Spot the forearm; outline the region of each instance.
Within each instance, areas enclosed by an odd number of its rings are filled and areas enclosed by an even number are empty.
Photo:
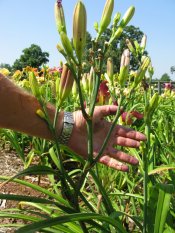
[[[25,133],[29,135],[36,136],[47,139],[54,139],[48,127],[46,122],[38,116],[36,114],[36,109],[42,109],[36,98],[15,85],[9,80],[0,74],[0,128],[6,128],[14,130]],[[53,122],[55,112],[55,108],[49,103],[47,107],[48,112],[51,122]],[[59,135],[61,131],[62,127],[62,123],[63,113],[60,113],[58,117],[57,126],[57,134]]]

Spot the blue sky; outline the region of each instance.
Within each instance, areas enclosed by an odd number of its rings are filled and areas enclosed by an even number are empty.
[[[61,57],[57,52],[56,45],[59,41],[59,37],[56,29],[53,11],[55,0],[0,0],[0,20],[1,24],[0,31],[0,63],[7,63],[12,65],[16,58],[19,58],[24,48],[28,47],[33,43],[37,44],[41,47],[43,51],[47,51],[50,55],[49,60],[50,60],[49,64],[51,67],[59,65]],[[123,15],[129,6],[134,5],[136,9],[135,15],[131,21],[130,24],[140,28],[148,37],[147,45],[147,49],[152,59],[152,63],[155,69],[155,77],[160,78],[162,74],[167,73],[169,74],[171,78],[175,79],[175,73],[173,76],[170,72],[170,66],[175,65],[175,32],[174,28],[175,16],[175,0],[124,0],[115,0],[115,6],[114,13],[119,11]],[[94,22],[100,20],[104,5],[107,0],[83,0],[87,10],[88,20],[88,30],[92,35],[96,35],[93,26]],[[73,11],[76,0],[62,0],[65,12],[68,31],[68,35],[72,38],[72,19]]]

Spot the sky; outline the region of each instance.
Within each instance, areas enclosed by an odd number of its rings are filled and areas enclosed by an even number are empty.
[[[30,47],[31,44],[36,44],[40,46],[43,51],[49,52],[49,66],[51,67],[58,66],[61,60],[63,59],[56,49],[56,44],[60,41],[55,24],[54,13],[54,6],[55,0],[0,0],[0,63],[6,63],[12,65],[16,59],[20,57],[24,48]],[[122,16],[131,5],[134,5],[136,9],[135,14],[130,24],[140,28],[147,36],[147,45],[146,49],[151,57],[155,72],[154,77],[159,78],[166,72],[175,81],[175,74],[170,74],[170,67],[175,64],[175,0],[115,0],[115,5],[113,15],[117,12],[120,12]],[[101,17],[106,0],[84,0],[87,12],[87,30],[95,37],[95,31],[93,27],[95,21],[100,22]],[[66,19],[68,35],[71,39],[72,35],[72,18],[74,7],[77,1],[78,0],[62,0]]]

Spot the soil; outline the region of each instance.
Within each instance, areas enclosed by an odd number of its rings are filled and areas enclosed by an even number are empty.
[[[23,170],[23,164],[14,151],[8,149],[4,150],[3,151],[0,147],[0,176],[13,176],[18,173],[18,172]],[[26,187],[22,185],[11,182],[10,182],[1,187],[0,188],[0,193],[10,194],[23,195],[43,197],[40,193],[28,187]],[[15,208],[19,205],[17,201],[3,200],[0,199],[0,211],[3,210],[10,208]],[[0,217],[0,224],[24,223],[20,220],[12,219],[1,219]],[[15,232],[15,228],[5,227],[0,227],[0,233],[11,233]],[[23,179],[33,183],[38,183],[38,177],[32,177],[28,176]],[[48,180],[45,178],[40,180],[40,185],[44,187],[48,186]],[[0,180],[0,186],[2,182]]]

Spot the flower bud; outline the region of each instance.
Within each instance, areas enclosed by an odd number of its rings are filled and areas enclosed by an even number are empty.
[[[40,118],[45,119],[46,119],[46,117],[44,113],[41,109],[37,109],[36,113]]]
[[[135,10],[135,7],[133,6],[129,7],[128,9],[124,15],[121,21],[119,26],[123,28],[127,25],[132,18],[134,14]]]
[[[121,35],[123,31],[123,28],[122,27],[118,27],[115,33],[114,32],[114,36],[113,34],[112,37],[110,39],[108,44],[111,44],[114,40],[119,38]]]
[[[87,73],[84,73],[82,77],[82,85],[85,92],[88,93],[89,90],[89,86],[88,77]]]
[[[64,14],[63,8],[60,0],[57,0],[55,4],[55,8],[54,9],[55,13],[55,17],[57,29],[59,33],[62,31],[66,33],[67,33],[66,30],[66,26]]]
[[[114,0],[106,0],[106,5],[105,3],[104,9],[102,15],[102,16],[99,27],[99,35],[100,35],[106,30],[109,25],[111,21],[111,18],[114,6]]]
[[[126,39],[126,43],[131,53],[133,53],[133,55],[136,54],[135,48],[133,46],[130,40],[128,39]]]
[[[34,72],[29,72],[29,79],[30,87],[34,96],[38,99],[40,99],[40,96],[39,85],[35,75]]]
[[[120,20],[121,15],[120,12],[117,12],[114,17],[113,21],[113,25],[116,26]]]
[[[66,33],[62,31],[60,33],[60,38],[63,46],[65,50],[67,55],[71,58],[73,58],[73,49],[70,41]]]
[[[78,95],[77,86],[77,85],[75,80],[74,79],[72,90],[72,94],[75,99]]]
[[[158,106],[160,98],[158,93],[156,92],[151,98],[149,103],[145,108],[145,112],[144,114],[146,123],[147,121],[148,123],[151,119],[155,110]]]
[[[144,51],[146,47],[147,37],[145,34],[142,38],[140,46],[142,49]]]
[[[121,58],[120,71],[118,79],[121,86],[124,87],[126,80],[128,76],[129,69],[130,59],[130,54],[129,49],[125,49],[123,53]]]
[[[113,79],[114,70],[113,59],[112,58],[108,58],[107,61],[107,74],[110,80],[112,81]]]
[[[83,5],[82,1],[78,1],[78,2],[75,7],[73,17],[73,43],[78,60],[81,64],[82,56],[83,52],[86,41],[86,35],[87,21],[86,10],[84,4]]]
[[[74,80],[74,77],[72,73],[66,64],[63,65],[63,70],[61,76],[59,88],[59,99],[61,103],[67,98],[70,93],[71,92]]]
[[[63,45],[57,44],[57,47],[56,45],[58,52],[60,52],[65,58],[66,54],[66,53],[63,47],[61,46]]]

